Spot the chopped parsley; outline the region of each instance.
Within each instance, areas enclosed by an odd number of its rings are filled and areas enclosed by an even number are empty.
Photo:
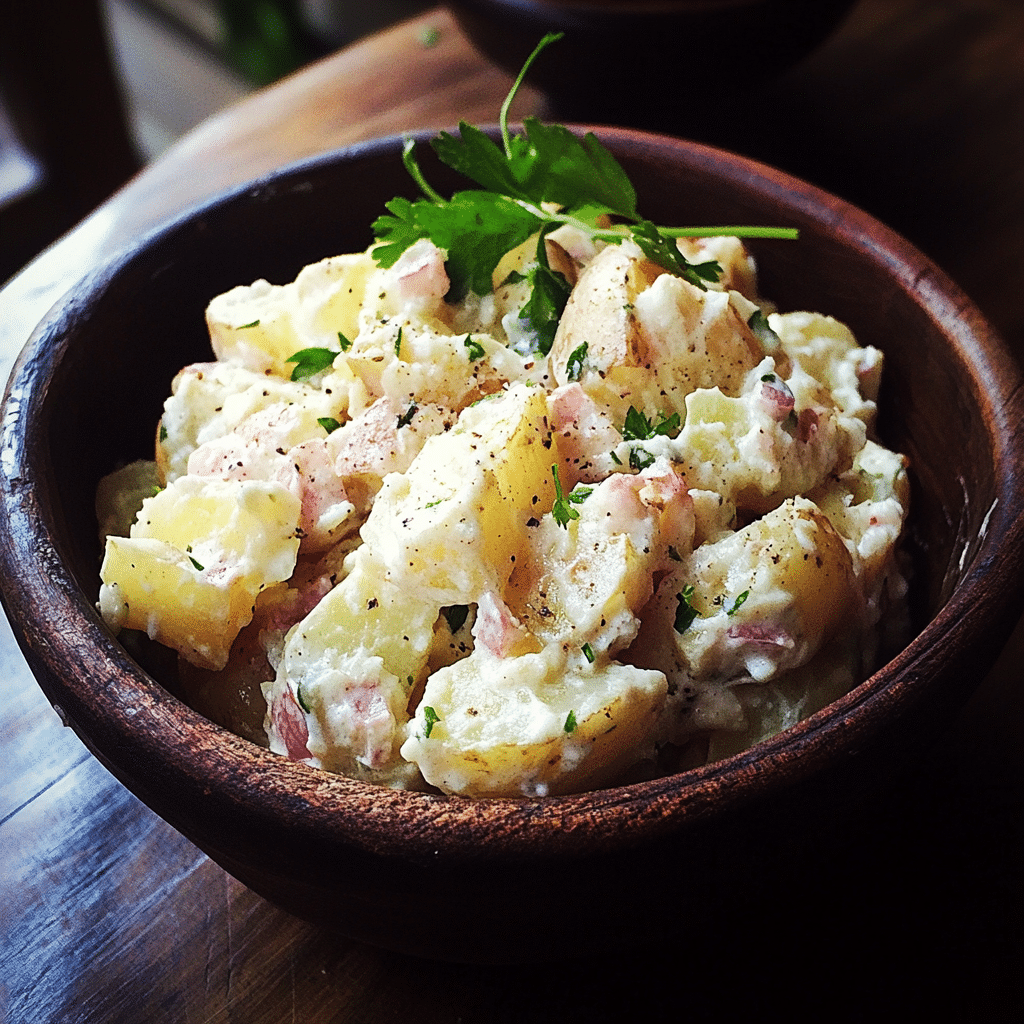
[[[400,356],[401,345],[402,341],[403,331],[402,327],[399,327],[394,346],[394,349],[396,357]]]
[[[341,424],[338,420],[332,417],[318,417],[317,421],[320,426],[329,434],[340,428]]]
[[[478,341],[474,340],[471,336],[467,335],[464,343],[468,353],[468,359],[472,362],[482,359],[485,354],[484,348]]]
[[[295,363],[291,377],[292,381],[306,380],[331,367],[338,353],[331,349],[316,347],[312,347],[297,351],[287,358],[286,362]]]
[[[565,733],[570,734],[577,728],[577,722],[575,714],[573,710],[570,710],[565,721],[563,728]]]
[[[311,713],[312,708],[303,690],[301,683],[296,687],[296,700],[299,706],[304,713]]]
[[[588,344],[585,340],[569,355],[566,366],[566,373],[568,382],[575,382],[580,380],[582,375],[584,360],[586,359],[588,348]]]
[[[675,632],[682,633],[691,626],[698,614],[692,603],[695,587],[691,584],[687,584],[677,596],[678,602],[674,623]]]
[[[749,596],[750,591],[746,590],[737,596],[731,605],[726,610],[726,614],[730,616],[734,615],[745,602]]]
[[[424,723],[425,721],[424,737],[429,738],[435,724],[441,721],[439,717],[432,706],[424,706]]]
[[[652,465],[655,461],[656,457],[641,446],[635,446],[630,449],[629,460],[629,467],[641,472]]]
[[[633,406],[630,406],[620,431],[625,440],[648,440],[658,436],[674,437],[681,428],[681,419],[678,412],[668,415],[663,411],[659,412],[657,422],[653,421]]]
[[[352,345],[352,341],[348,338],[340,331],[338,330],[337,335],[341,351],[348,352]]]
[[[593,650],[591,644],[588,642],[583,644],[581,650],[589,663],[593,664],[595,660],[595,655]]]
[[[260,325],[260,321],[261,320],[257,319],[251,322],[240,326],[235,329],[242,330],[251,329],[256,327]]]
[[[563,491],[558,472],[557,464],[553,464],[551,468],[556,492],[556,499],[552,508],[552,516],[558,524],[567,529],[570,521],[579,518],[580,514],[577,509],[572,507],[571,496],[567,499]]]
[[[165,425],[161,421],[159,428],[159,434],[158,436],[161,443],[167,440],[168,434],[167,430]]]
[[[770,326],[767,318],[762,310],[757,309],[750,316],[747,323],[752,332],[767,350],[774,351],[780,346],[781,341],[778,335]]]
[[[399,429],[410,424],[415,414],[418,410],[418,406],[414,403],[409,406],[409,407],[405,413],[398,419],[397,426]]]

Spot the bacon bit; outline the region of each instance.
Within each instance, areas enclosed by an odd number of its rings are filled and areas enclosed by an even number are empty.
[[[305,715],[295,699],[290,689],[286,687],[275,694],[272,700],[270,710],[274,730],[286,748],[287,756],[293,760],[305,760],[313,757],[307,746],[309,737]]]
[[[779,626],[760,623],[744,623],[731,626],[726,634],[732,639],[737,639],[750,644],[767,647],[781,647],[789,649],[795,647],[795,641],[788,631]]]
[[[799,440],[804,443],[809,442],[817,434],[819,425],[819,417],[817,412],[813,409],[809,407],[802,410],[799,414],[798,420],[797,435]]]
[[[477,605],[477,613],[472,632],[475,639],[497,657],[502,658],[509,656],[526,633],[525,629],[500,598],[489,591],[483,594]]]
[[[346,690],[340,705],[349,707],[355,728],[353,739],[362,743],[362,753],[356,755],[357,760],[372,768],[379,768],[390,759],[394,730],[394,719],[380,686],[375,680],[352,685]]]
[[[773,380],[765,380],[761,381],[760,397],[763,405],[771,417],[778,422],[784,421],[793,409],[795,404],[794,395],[786,383],[780,378],[773,376]]]

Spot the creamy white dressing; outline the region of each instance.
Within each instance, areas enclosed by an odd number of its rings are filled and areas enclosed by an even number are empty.
[[[846,326],[818,313],[779,313],[757,293],[755,263],[737,239],[680,240],[687,257],[720,260],[724,276],[704,291],[649,264],[633,243],[605,247],[561,229],[554,233],[576,284],[548,355],[539,353],[521,310],[529,289],[496,271],[496,291],[448,305],[444,252],[423,240],[386,271],[367,253],[336,257],[305,268],[291,284],[241,286],[212,301],[206,316],[217,361],[185,368],[176,378],[160,424],[154,461],[107,480],[98,497],[106,549],[99,608],[111,629],[140,629],[178,651],[186,671],[228,691],[263,692],[267,745],[281,755],[388,786],[436,789],[465,796],[536,796],[602,786],[633,772],[669,771],[746,747],[825,705],[869,670],[858,652],[874,648],[879,622],[906,594],[896,554],[909,500],[904,462],[873,436],[882,353],[859,346]],[[330,348],[325,365],[306,380],[292,381],[294,352]],[[127,537],[113,533],[156,476],[164,490],[147,499]],[[747,321],[764,311],[776,337],[756,334]],[[534,243],[509,257],[509,270],[527,268]],[[626,422],[645,424],[641,436],[627,436]]]

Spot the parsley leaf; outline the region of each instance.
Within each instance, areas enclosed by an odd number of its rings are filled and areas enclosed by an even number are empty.
[[[681,427],[681,419],[679,413],[674,413],[670,415],[660,412],[657,422],[653,421],[631,405],[620,432],[625,440],[648,440],[658,436],[674,436]]]
[[[530,66],[544,49],[562,36],[552,32],[543,37],[520,71],[502,105],[499,117],[500,145],[479,128],[462,120],[457,135],[443,131],[431,143],[439,159],[477,186],[445,198],[428,184],[416,159],[414,140],[406,139],[402,161],[422,195],[414,201],[400,196],[385,205],[388,212],[374,221],[374,256],[379,265],[390,268],[410,245],[425,237],[447,253],[446,268],[451,285],[447,301],[460,301],[470,290],[482,296],[491,290],[491,276],[501,257],[539,230],[542,234],[562,224],[570,224],[599,240],[614,242],[632,236],[651,260],[699,287],[719,279],[722,268],[714,261],[691,265],[679,252],[673,238],[730,234],[742,237],[796,237],[795,230],[775,228],[662,228],[640,218],[635,190],[625,170],[592,132],[581,136],[560,124],[545,124],[534,117],[524,118],[522,134],[511,135],[507,117],[513,100]],[[561,313],[561,279],[539,258],[539,268],[529,272],[532,296],[522,314],[536,336],[536,352],[547,353],[554,309]],[[620,222],[609,227],[609,214]]]
[[[755,336],[768,351],[775,351],[782,344],[778,335],[771,327],[766,316],[762,310],[758,309],[753,312],[747,322],[749,327]]]
[[[565,277],[557,271],[551,269],[547,262],[543,232],[538,243],[538,262],[527,274],[532,289],[530,297],[520,311],[520,318],[526,322],[533,337],[531,350],[545,356],[551,349],[560,319],[571,292],[571,287]]]
[[[570,710],[565,721],[563,728],[568,735],[574,732],[577,727],[577,722],[575,714],[573,710]]]
[[[567,529],[570,521],[579,518],[580,514],[565,497],[559,477],[557,464],[553,464],[551,468],[556,492],[556,499],[552,508],[552,516],[559,525]]]
[[[298,381],[307,379],[331,367],[339,352],[325,348],[312,347],[299,350],[287,358],[286,362],[296,363],[291,376],[291,381]]]
[[[569,355],[566,366],[566,375],[569,382],[580,381],[582,374],[584,361],[586,358],[588,350],[588,342],[584,341]]]
[[[651,453],[639,446],[635,446],[630,449],[629,462],[629,466],[634,469],[641,472],[652,465],[656,461],[656,457]]]
[[[583,644],[581,650],[589,663],[593,664],[595,660],[595,655],[593,650],[591,644],[588,642]]]
[[[474,340],[471,336],[467,335],[464,341],[465,346],[468,352],[468,357],[471,362],[479,360],[483,358],[485,354],[484,348],[479,342]]]
[[[439,717],[432,706],[424,706],[424,719],[425,723],[424,738],[429,738],[435,724],[441,721]]]
[[[340,331],[338,331],[337,335],[341,351],[346,353],[351,347],[352,341],[348,338]]]
[[[631,231],[632,236],[647,258],[673,275],[681,277],[701,290],[706,290],[706,282],[716,282],[721,278],[722,266],[714,260],[698,264],[690,264],[682,254],[672,238],[664,234],[650,221],[642,220],[632,226]]]
[[[731,606],[726,609],[726,614],[730,616],[734,615],[745,602],[749,596],[750,591],[746,590],[737,596]]]
[[[695,587],[691,584],[687,584],[677,596],[678,604],[674,622],[674,628],[676,632],[683,633],[694,621],[698,614],[692,603]]]
[[[398,419],[397,426],[399,429],[410,424],[415,414],[418,410],[418,406],[414,403],[409,406],[409,407],[405,413]]]
[[[319,417],[317,420],[318,424],[329,434],[340,428],[341,424],[338,420],[332,417]]]

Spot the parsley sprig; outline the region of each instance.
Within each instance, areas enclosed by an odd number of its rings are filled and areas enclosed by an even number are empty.
[[[631,236],[650,259],[701,288],[720,277],[721,269],[715,261],[694,265],[685,260],[672,239],[728,234],[744,237],[794,238],[793,229],[732,227],[662,228],[640,217],[634,186],[617,160],[591,132],[580,137],[561,124],[545,124],[531,116],[524,120],[522,134],[512,135],[507,122],[511,104],[533,62],[545,48],[562,37],[560,33],[549,33],[541,40],[519,73],[500,110],[500,147],[481,129],[462,121],[457,136],[443,131],[431,144],[440,160],[479,187],[460,191],[446,199],[428,183],[416,159],[414,140],[406,139],[402,160],[423,195],[414,201],[400,196],[386,204],[387,212],[374,222],[376,262],[384,267],[392,266],[412,243],[426,237],[447,252],[447,270],[451,284],[448,300],[459,301],[469,290],[484,296],[491,290],[491,277],[502,256],[540,230],[539,256],[545,233],[563,224],[572,224],[596,240],[615,242]],[[521,314],[538,336],[537,351],[544,353],[553,309],[560,315],[560,295],[550,296],[553,288],[568,295],[568,284],[539,257],[538,263],[544,270],[530,273],[534,295]]]

